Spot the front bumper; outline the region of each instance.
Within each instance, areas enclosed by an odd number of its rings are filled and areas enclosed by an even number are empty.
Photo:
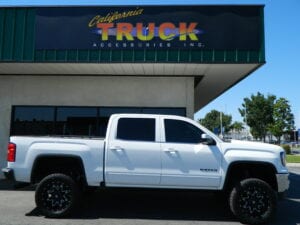
[[[9,168],[3,168],[2,171],[6,179],[10,180],[15,181],[15,178],[13,169]]]
[[[283,173],[285,174],[276,174],[277,183],[278,189],[278,193],[282,193],[286,191],[287,190],[288,190],[290,182],[288,176],[289,178],[289,174],[287,173]]]

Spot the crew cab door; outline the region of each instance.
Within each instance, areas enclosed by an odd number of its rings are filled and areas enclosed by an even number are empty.
[[[160,180],[161,168],[160,143],[157,141],[159,138],[159,117],[152,116],[148,116],[136,118],[128,116],[129,117],[124,117],[116,118],[111,128],[112,133],[109,136],[106,148],[105,177],[106,186],[127,186],[131,187],[148,186],[157,186]]]
[[[162,171],[161,184],[162,186],[195,188],[212,189],[219,187],[221,179],[221,172],[220,168],[222,156],[216,143],[212,145],[204,144],[202,138],[203,131],[195,125],[184,120],[165,118],[162,117],[161,122],[164,135],[162,142]]]

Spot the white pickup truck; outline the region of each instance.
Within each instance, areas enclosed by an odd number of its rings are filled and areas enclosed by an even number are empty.
[[[218,190],[228,195],[230,208],[235,216],[243,223],[254,224],[266,223],[271,220],[275,213],[277,194],[285,192],[289,188],[288,171],[285,164],[285,152],[280,146],[250,142],[234,141],[230,143],[224,142],[207,129],[190,119],[177,116],[137,114],[114,114],[110,118],[105,139],[58,137],[11,137],[8,145],[7,168],[2,169],[6,177],[21,182],[38,183],[35,196],[36,204],[43,214],[49,217],[61,217],[71,213],[78,204],[80,192],[88,187],[121,187],[140,188]]]

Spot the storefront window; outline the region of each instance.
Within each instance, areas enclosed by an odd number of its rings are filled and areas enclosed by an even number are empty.
[[[177,115],[184,116],[186,115],[186,111],[185,108],[143,108],[141,113],[148,114],[154,114],[171,115]]]
[[[57,109],[56,128],[56,134],[61,135],[67,135],[65,136],[71,135],[75,136],[79,135],[88,136],[96,136],[97,116],[97,108],[90,107],[84,108],[86,107],[58,107]]]
[[[106,131],[109,119],[109,118],[112,114],[121,113],[141,113],[141,108],[136,108],[118,107],[101,107],[99,110],[99,134],[100,136],[104,136],[106,135]]]
[[[109,118],[112,114],[119,113],[135,113],[158,114],[168,114],[185,116],[186,112],[185,108],[161,108],[157,107],[153,108],[139,107],[84,107],[48,106],[13,106],[11,128],[11,135],[50,135],[73,136],[98,137],[105,137]]]
[[[13,114],[12,127],[12,131],[10,132],[14,135],[49,135],[54,134],[54,108],[52,107],[26,107],[18,106],[20,107],[15,107]]]

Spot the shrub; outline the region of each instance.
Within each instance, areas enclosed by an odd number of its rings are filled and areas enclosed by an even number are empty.
[[[291,154],[291,146],[286,144],[285,144],[281,146],[285,151],[286,154]]]

